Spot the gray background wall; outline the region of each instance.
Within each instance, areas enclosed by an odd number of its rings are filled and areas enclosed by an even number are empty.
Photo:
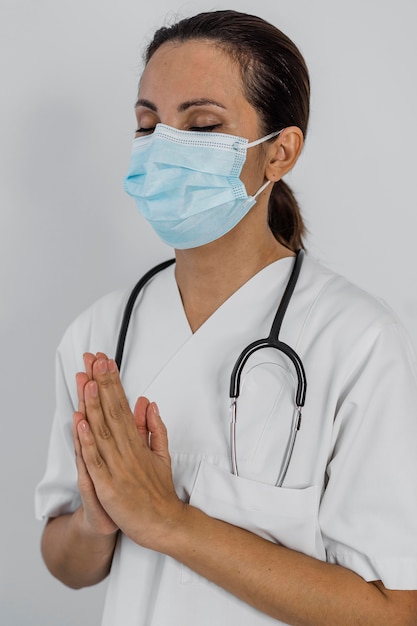
[[[310,232],[308,247],[311,254],[392,304],[417,346],[417,305],[415,244],[417,109],[416,67],[417,55],[415,0],[273,0],[230,0],[227,4],[200,1],[177,3],[159,0],[147,3],[136,0],[0,0],[0,195],[1,401],[0,474],[2,501],[0,537],[0,623],[5,626],[68,626],[78,624],[98,625],[105,586],[76,592],[68,590],[48,575],[38,554],[42,525],[33,518],[33,489],[43,472],[54,403],[54,350],[65,328],[77,314],[103,293],[132,283],[148,266],[170,254],[137,214],[133,200],[123,193],[121,182],[126,171],[134,126],[133,107],[144,41],[168,18],[214,8],[231,8],[256,13],[275,23],[298,43],[310,66],[313,89],[311,126],[306,148],[295,171],[287,177],[303,206]]]

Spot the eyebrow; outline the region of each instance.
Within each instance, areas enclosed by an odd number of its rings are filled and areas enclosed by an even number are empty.
[[[214,100],[205,98],[200,99],[192,100],[181,103],[177,108],[178,112],[183,112],[192,107],[197,106],[204,106],[209,105],[218,107],[223,109],[227,108],[224,105]],[[147,108],[157,113],[157,108],[155,104],[150,101],[146,99],[138,99],[135,105],[135,108],[142,106]]]

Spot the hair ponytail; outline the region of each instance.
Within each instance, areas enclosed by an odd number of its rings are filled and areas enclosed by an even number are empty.
[[[306,227],[300,211],[299,205],[293,192],[286,182],[280,180],[273,185],[270,197],[268,211],[268,222],[273,234],[278,241],[293,251],[296,251],[304,247],[303,239],[306,234]]]
[[[303,239],[306,233],[306,229],[297,200],[291,188],[283,180],[279,180],[272,188],[271,195],[269,199],[268,216],[268,222],[274,236],[278,241],[295,252],[304,246]]]

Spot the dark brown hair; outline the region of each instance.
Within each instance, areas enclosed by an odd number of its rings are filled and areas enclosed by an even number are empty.
[[[145,64],[149,61],[156,50],[165,42],[201,39],[213,41],[238,62],[241,72],[245,96],[258,113],[264,135],[289,126],[298,126],[306,136],[309,114],[310,87],[308,70],[302,55],[295,44],[277,28],[259,17],[231,10],[223,10],[201,13],[192,17],[183,19],[172,25],[158,29],[145,52]],[[284,181],[280,180],[273,185],[269,205],[269,225],[276,239],[294,251],[303,247],[303,238],[306,230],[296,198],[290,188]]]

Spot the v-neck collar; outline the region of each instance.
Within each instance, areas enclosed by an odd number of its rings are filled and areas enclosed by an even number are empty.
[[[185,326],[189,335],[192,336],[209,332],[211,327],[225,314],[227,315],[230,309],[240,305],[245,314],[253,307],[249,306],[258,304],[253,301],[253,292],[260,294],[264,294],[268,300],[271,291],[277,292],[277,308],[280,300],[280,294],[278,288],[288,278],[294,262],[294,257],[284,257],[269,264],[260,270],[250,278],[240,287],[235,291],[201,324],[197,330],[193,332],[189,323],[184,307],[180,291],[175,276],[175,266],[168,267],[168,271],[171,272],[172,278],[170,282],[170,289],[173,303],[175,303],[175,307],[181,314],[176,316],[177,324],[181,317],[181,326],[183,331]]]

